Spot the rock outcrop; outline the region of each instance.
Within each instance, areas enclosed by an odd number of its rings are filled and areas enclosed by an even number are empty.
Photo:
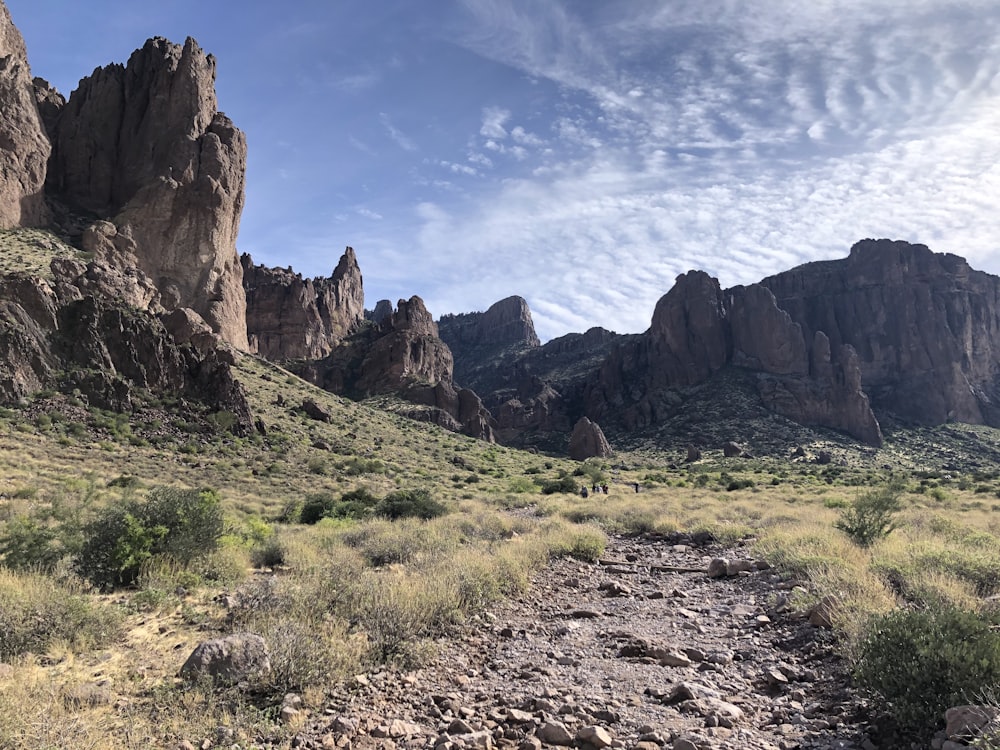
[[[289,269],[271,268],[255,264],[247,253],[242,256],[243,282],[247,299],[247,328],[250,350],[274,361],[294,359],[321,359],[329,354],[336,345],[358,329],[364,319],[364,295],[361,274],[353,248],[347,247],[331,277],[307,279]]]
[[[160,291],[159,304],[167,310],[188,306],[200,314],[223,339],[240,349],[248,349],[242,275],[235,244],[244,198],[246,147],[245,137],[217,107],[215,92],[215,60],[189,38],[183,46],[156,37],[132,54],[126,65],[108,65],[83,80],[61,108],[58,97],[39,84],[31,102],[42,101],[52,146],[46,185],[48,192],[71,208],[109,220],[115,230],[93,235],[91,251],[112,259],[117,266],[130,263],[143,271]]]
[[[512,296],[492,304],[485,312],[479,312],[445,315],[439,320],[440,336],[452,349],[459,346],[474,347],[480,346],[499,347],[510,345],[533,347],[541,346],[535,331],[529,307],[524,299],[518,296]]]
[[[581,417],[576,424],[569,442],[569,455],[572,459],[581,461],[594,457],[607,457],[612,455],[613,451],[604,433],[598,424],[585,417]]]
[[[13,23],[6,5],[0,1],[0,229],[44,225],[49,218],[44,195],[46,166],[52,148],[40,118],[23,38]]]
[[[882,239],[856,242],[847,259],[810,263],[763,280],[760,284],[773,292],[779,306],[801,327],[807,339],[820,331],[828,338],[830,350],[837,353],[844,344],[856,351],[858,376],[875,409],[916,424],[939,424],[950,421],[1000,426],[1000,278],[973,269],[959,256],[932,252],[926,246]]]
[[[54,284],[21,273],[0,277],[0,402],[13,403],[46,387],[77,394],[90,405],[119,412],[133,411],[133,396],[138,389],[156,394],[172,394],[199,401],[214,410],[232,412],[234,431],[243,435],[253,431],[253,419],[245,392],[231,371],[229,353],[216,349],[214,335],[200,350],[194,346],[182,346],[153,315],[113,301],[101,295],[87,294],[73,283],[73,278],[59,278]],[[56,261],[52,272],[59,276]]]
[[[422,408],[408,412],[408,416],[432,421],[446,428],[489,441],[493,440],[493,420],[474,391],[457,387],[453,380],[453,360],[449,347],[438,337],[438,327],[421,299],[415,296],[407,300],[399,300],[396,309],[377,325],[371,323],[343,341],[324,359],[299,363],[294,367],[301,376],[327,390],[357,399],[383,394],[397,395]]]
[[[808,347],[801,326],[780,308],[770,290],[759,284],[722,291],[717,281],[699,270],[680,275],[675,286],[657,304],[649,331],[619,347],[606,360],[587,388],[585,412],[592,417],[613,422],[628,430],[647,428],[668,418],[678,399],[677,391],[703,382],[727,366],[736,366],[755,372],[760,396],[767,407],[798,423],[841,430],[871,445],[881,445],[883,435],[858,378],[857,362],[850,347],[838,348],[831,359],[829,340],[810,336]]]

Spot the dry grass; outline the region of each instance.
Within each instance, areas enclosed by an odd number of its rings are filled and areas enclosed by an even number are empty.
[[[37,420],[38,411],[0,410],[0,530],[9,519],[24,514],[59,517],[101,506],[168,480],[183,487],[214,486],[224,498],[230,527],[221,549],[191,569],[153,563],[144,570],[139,590],[123,594],[124,604],[94,600],[123,619],[122,637],[111,646],[54,638],[43,657],[17,657],[0,675],[0,747],[145,747],[204,741],[247,744],[264,735],[286,743],[290,732],[273,722],[274,699],[259,705],[243,694],[183,689],[174,674],[206,630],[242,627],[262,633],[270,641],[275,671],[260,688],[274,697],[289,689],[318,696],[329,683],[384,662],[408,667],[428,657],[435,638],[488,611],[498,599],[526,590],[533,574],[554,554],[594,560],[603,552],[607,532],[709,531],[721,540],[752,539],[758,551],[805,585],[812,600],[830,592],[838,597],[837,623],[850,645],[872,615],[895,606],[901,595],[922,601],[943,600],[976,609],[998,587],[1000,519],[996,477],[911,477],[898,531],[865,551],[832,526],[843,508],[865,487],[888,480],[875,453],[870,464],[846,467],[776,461],[710,460],[670,469],[671,455],[625,454],[596,468],[610,475],[609,496],[540,495],[538,482],[576,471],[574,462],[492,446],[324,393],[274,366],[246,356],[237,369],[269,431],[265,438],[243,439],[177,424],[164,431],[152,422],[174,419],[167,409],[133,415],[126,422],[51,399],[41,411],[65,410],[67,419]],[[284,508],[317,491],[338,496],[363,486],[379,497],[398,489],[425,489],[448,506],[449,514],[431,521],[323,521],[311,527],[275,523]],[[311,397],[334,415],[329,424],[306,418],[295,407]],[[64,696],[97,685],[105,696],[94,706]],[[230,614],[214,599],[220,593],[237,594],[238,607]],[[278,572],[249,569],[265,552]],[[124,474],[134,477],[134,487],[115,486]]]
[[[0,230],[0,273],[6,274],[16,272],[22,272],[48,279],[53,278],[49,266],[54,257],[74,257],[84,260],[86,256],[47,229],[23,229]]]

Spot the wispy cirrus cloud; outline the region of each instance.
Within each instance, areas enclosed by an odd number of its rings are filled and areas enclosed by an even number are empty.
[[[412,152],[418,150],[416,143],[393,124],[390,116],[383,112],[379,114],[379,119],[390,138],[403,150]]]

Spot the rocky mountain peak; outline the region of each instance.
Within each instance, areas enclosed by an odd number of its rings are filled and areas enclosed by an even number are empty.
[[[340,259],[331,277],[307,279],[291,270],[255,265],[248,253],[241,256],[244,289],[246,293],[248,338],[251,350],[275,361],[294,359],[319,359],[327,356],[338,343],[358,329],[364,318],[364,297],[362,277],[354,250],[348,246]]]
[[[23,38],[13,23],[9,12],[4,3],[0,1],[0,230],[23,226],[41,226],[48,221],[49,216],[44,197],[46,165],[52,150],[39,113]]]
[[[62,107],[56,92],[37,84],[32,95],[42,102],[53,150],[48,169],[47,190],[66,205],[110,221],[116,228],[114,246],[92,248],[96,253],[114,253],[119,262],[127,258],[152,279],[160,292],[160,304],[167,310],[189,306],[202,316],[226,341],[241,349],[248,349],[242,276],[235,245],[244,199],[246,144],[244,136],[218,108],[214,89],[216,62],[190,38],[181,46],[157,36],[131,55],[127,65],[114,64],[99,68],[83,80]]]
[[[530,310],[526,301],[521,296],[511,296],[493,304],[484,312],[480,312],[444,315],[439,322],[442,330],[442,336],[453,348],[473,346],[504,347],[514,345],[522,347],[539,347],[540,343],[534,328]]]

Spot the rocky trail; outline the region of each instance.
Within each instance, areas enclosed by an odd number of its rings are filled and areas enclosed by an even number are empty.
[[[795,748],[873,748],[862,730],[864,707],[849,685],[843,662],[835,654],[830,630],[812,625],[786,606],[793,585],[752,557],[748,548],[646,536],[611,538],[600,564],[560,559],[536,576],[528,595],[502,604],[458,638],[440,642],[440,655],[428,667],[406,674],[386,672],[363,675],[331,697],[322,715],[298,716],[294,695],[286,699],[285,718],[303,722],[292,746],[307,748],[517,748],[528,750],[549,747],[703,750],[710,748],[791,750]]]

